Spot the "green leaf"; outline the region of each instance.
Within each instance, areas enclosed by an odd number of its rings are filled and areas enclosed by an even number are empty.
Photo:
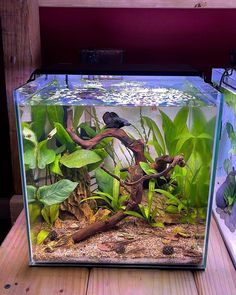
[[[43,136],[45,132],[44,127],[45,129],[46,113],[46,106],[42,105],[39,105],[35,106],[31,106],[32,118],[31,130],[35,133],[38,140]]]
[[[145,218],[140,214],[138,212],[132,211],[124,211],[125,214],[136,217],[143,219]]]
[[[60,205],[58,204],[53,204],[55,205],[51,205],[49,208],[50,222],[52,226],[57,219],[58,219],[59,215],[59,209]]]
[[[198,107],[193,107],[192,110],[192,118],[191,118],[193,122],[192,129],[191,131],[193,135],[197,136],[198,135],[205,131],[205,127],[207,122],[204,114],[202,110]]]
[[[178,207],[171,205],[170,205],[166,207],[166,212],[169,213],[174,213],[172,214],[178,213]]]
[[[37,196],[36,194],[37,188],[31,185],[28,185],[26,186],[27,190],[27,197],[28,203],[31,203],[36,201]]]
[[[45,230],[42,230],[38,233],[37,238],[37,242],[36,240],[37,245],[38,245],[42,244],[45,239],[46,239],[49,234],[49,232]]]
[[[61,145],[65,145],[67,149],[71,152],[75,151],[76,145],[64,127],[59,123],[55,123],[54,125],[56,128],[57,129],[56,138],[61,144]]]
[[[41,215],[41,207],[39,203],[35,202],[31,203],[28,206],[29,212],[29,216],[30,222],[31,224],[35,222],[37,218]]]
[[[44,169],[46,166],[47,165],[52,163],[55,159],[55,157],[56,155],[54,150],[50,149],[47,148],[47,143],[48,139],[47,139],[45,140],[44,140],[38,144],[38,154],[37,152],[38,168],[40,169]]]
[[[114,194],[113,193],[113,177],[108,174],[103,170],[101,168],[97,168],[95,171],[96,182],[98,186],[99,190],[110,195]]]
[[[51,185],[45,186],[43,186],[38,189],[38,193],[39,199],[43,204],[48,206],[61,203],[66,199],[69,197],[69,196],[74,190],[78,184],[77,182],[73,182],[69,180],[65,179],[63,179]]]
[[[162,126],[164,133],[166,146],[168,151],[170,155],[174,154],[175,147],[173,144],[173,140],[175,139],[176,135],[176,129],[174,124],[172,121],[163,111],[159,110],[162,118]]]
[[[98,162],[102,160],[101,158],[96,152],[89,150],[81,149],[83,150],[78,150],[68,155],[69,154],[64,154],[60,160],[60,163],[69,168],[80,168],[86,166],[86,165]]]
[[[47,107],[47,112],[49,121],[52,127],[53,125],[54,127],[54,123],[60,123],[62,126],[64,123],[64,111],[63,106],[53,105],[55,106],[50,105],[48,106]]]
[[[161,132],[154,120],[151,119],[151,118],[144,116],[142,118],[152,132],[153,134],[153,144],[155,141],[155,146],[159,152],[158,155],[165,154],[165,142]]]
[[[106,196],[101,196],[103,195],[98,196],[94,195],[96,196],[90,196],[92,197],[85,198],[80,201],[80,203],[83,203],[84,201],[93,200],[99,200],[99,199],[104,201],[110,206],[111,206],[111,202],[110,201]]]
[[[63,174],[61,170],[60,165],[61,154],[57,154],[55,157],[55,159],[53,163],[51,164],[50,169],[51,172],[58,175],[63,176]]]
[[[27,167],[28,164],[29,169],[35,169],[37,165],[37,146],[35,146],[32,142],[25,140],[24,141],[24,163]]]
[[[164,228],[165,227],[163,223],[161,222],[158,222],[154,223],[149,224],[153,227]]]
[[[26,127],[24,127],[22,131],[23,137],[26,140],[31,142],[32,143],[36,146],[37,146],[37,142],[38,144],[36,134],[30,129]]]
[[[42,216],[46,222],[46,223],[50,225],[50,217],[49,206],[46,206],[42,208],[41,213]]]
[[[202,133],[196,137],[199,139],[208,139],[212,140],[214,138],[212,136],[208,134],[203,132],[204,133]]]
[[[116,179],[114,177],[113,182],[113,197],[115,201],[117,201],[120,193],[120,182]],[[113,170],[113,174],[120,178],[120,174],[121,164],[119,161],[115,167],[114,172]]]
[[[73,123],[73,128],[76,130],[78,126],[79,122],[80,119],[84,111],[84,107],[82,106],[74,106],[74,110]]]
[[[88,136],[89,138],[93,138],[97,134],[95,130],[86,123],[82,122],[84,123],[82,123],[77,127],[84,130]]]
[[[103,149],[93,149],[93,151],[101,157],[101,161],[91,164],[88,165],[88,170],[89,172],[94,170],[99,167],[99,166],[108,155],[108,153]]]
[[[188,107],[184,107],[180,109],[176,115],[174,120],[174,124],[176,128],[176,133],[179,134],[183,132],[183,131],[186,127],[189,111],[189,109]]]
[[[151,168],[148,163],[142,162],[139,163],[139,164],[141,168],[147,175],[156,174],[157,172],[156,170]]]

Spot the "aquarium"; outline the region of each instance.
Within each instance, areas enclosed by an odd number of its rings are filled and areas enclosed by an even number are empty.
[[[136,267],[189,268],[205,269],[210,218],[212,203],[218,142],[222,103],[222,95],[199,77],[127,75],[51,75],[40,76],[15,91],[15,100],[23,189],[27,222],[30,265],[72,265],[96,265]]]
[[[216,178],[213,211],[225,242],[232,257],[235,266],[236,268],[236,169],[236,95],[236,71],[232,71],[230,70],[228,74],[222,69],[213,69],[212,81],[217,85],[221,84],[221,90],[224,94],[224,101],[222,119],[222,128],[219,149],[219,154],[217,166],[217,176]],[[220,79],[224,73],[225,78]]]

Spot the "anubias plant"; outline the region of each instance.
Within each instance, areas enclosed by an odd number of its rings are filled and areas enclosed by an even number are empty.
[[[29,213],[30,222],[33,223],[41,216],[46,221],[48,225],[53,225],[59,215],[59,207],[62,202],[72,193],[78,184],[77,182],[73,182],[67,179],[63,179],[51,185],[47,185],[37,188],[31,185],[27,185],[27,197],[28,201]]]

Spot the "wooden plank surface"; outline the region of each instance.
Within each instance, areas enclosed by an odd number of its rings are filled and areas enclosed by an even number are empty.
[[[40,64],[41,53],[40,52],[40,40],[38,0],[26,0],[22,1],[16,0],[0,0],[0,14],[2,29],[2,34],[5,71],[6,90],[9,122],[10,138],[13,173],[14,185],[14,190],[15,194],[21,194],[21,182],[20,178],[16,130],[14,107],[13,100],[13,90],[27,81],[30,75]]]
[[[139,269],[92,269],[90,275],[87,295],[110,295],[108,294],[117,295],[148,295],[152,294],[165,295],[196,295],[198,294],[193,275],[190,271],[176,271]]]
[[[226,248],[221,236],[214,218],[212,218],[209,244],[208,255],[207,268],[205,272],[195,272],[194,275],[197,287],[199,291],[199,295],[205,294],[214,295],[236,295],[236,272]]]
[[[46,7],[101,7],[120,8],[124,7],[125,8],[236,8],[236,0],[226,0],[228,1],[222,0],[183,0],[39,0],[39,6]]]
[[[27,294],[25,295],[63,294],[80,295],[84,294],[93,295],[148,295],[152,294],[165,295],[193,295],[197,294],[202,295],[234,295],[236,288],[236,273],[216,224],[213,219],[210,234],[208,262],[206,271],[174,271],[152,269],[116,269],[94,268],[89,272],[87,268],[69,267],[28,267],[27,246],[24,215],[22,213],[0,248],[0,294],[4,295],[8,294],[15,295]],[[10,283],[9,290],[3,287]]]
[[[28,267],[28,253],[25,226],[26,228],[24,214],[21,214],[10,232],[0,248],[0,294],[3,295],[45,295],[47,294],[52,295],[56,294],[69,295],[82,295],[86,294],[89,273],[88,269],[82,268],[76,268],[70,267],[66,268],[60,267]],[[6,288],[9,283],[10,287],[6,289]]]

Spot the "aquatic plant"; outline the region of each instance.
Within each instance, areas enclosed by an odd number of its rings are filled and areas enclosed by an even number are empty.
[[[27,185],[27,192],[29,208],[29,215],[31,223],[35,222],[36,219],[41,215],[45,221],[52,226],[58,217],[59,213],[59,207],[62,202],[69,197],[69,196],[74,190],[77,187],[78,183],[65,179],[63,179],[51,185],[47,185],[37,188],[31,185]]]
[[[124,195],[120,195],[120,183],[117,179],[112,177],[105,172],[100,168],[98,168],[95,175],[99,186],[104,190],[102,191],[96,191],[93,196],[87,198],[81,199],[81,203],[85,201],[92,200],[101,200],[105,202],[105,206],[107,206],[111,211],[116,212],[120,210],[125,209],[124,203],[128,200],[129,196],[129,194]],[[121,177],[121,164],[119,163],[118,162],[114,169],[113,174],[118,177]],[[104,203],[100,206],[104,207]]]
[[[100,168],[104,170],[108,174],[117,180],[123,188],[127,190],[127,187],[131,187],[130,193],[130,197],[127,201],[125,210],[120,210],[114,214],[111,218],[107,219],[106,222],[98,221],[74,233],[72,237],[74,242],[78,242],[100,231],[108,230],[121,220],[126,217],[125,211],[137,211],[142,200],[143,188],[143,183],[145,180],[158,179],[163,176],[167,176],[176,165],[183,167],[185,165],[184,160],[182,155],[179,155],[172,157],[163,158],[162,161],[164,164],[158,173],[150,175],[145,175],[139,164],[141,162],[147,162],[144,153],[144,144],[142,140],[137,140],[130,137],[128,135],[124,130],[117,128],[106,129],[91,139],[85,140],[76,134],[73,127],[73,113],[71,109],[67,109],[67,130],[73,141],[84,149],[91,149],[95,146],[102,140],[108,137],[112,137],[120,140],[123,145],[131,151],[133,152],[135,163],[136,164],[128,168],[129,181],[123,180],[118,176],[109,171],[104,165],[100,165]]]
[[[187,165],[183,168],[176,167],[171,175],[171,179],[166,185],[166,191],[179,199],[188,210],[189,216],[184,219],[188,222],[194,222],[197,214],[195,214],[197,210],[203,219],[205,219],[206,210],[208,199],[208,191],[210,179],[209,176],[211,165],[211,152],[213,144],[214,127],[215,123],[215,117],[207,121],[203,113],[199,107],[183,107],[178,112],[173,120],[168,117],[166,113],[159,109],[162,122],[163,135],[154,120],[147,117],[143,117],[145,125],[148,130],[149,138],[148,145],[153,146],[158,157],[166,154],[167,151],[169,155],[183,154]],[[167,206],[168,210],[177,211],[173,204],[173,207]],[[189,119],[191,120],[191,125],[187,124]],[[176,183],[178,185],[172,185]]]

